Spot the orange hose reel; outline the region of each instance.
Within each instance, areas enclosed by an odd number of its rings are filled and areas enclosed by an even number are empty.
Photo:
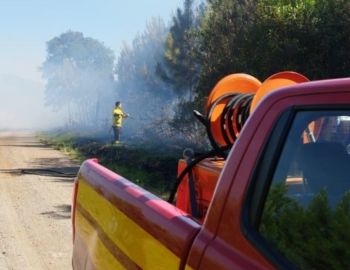
[[[254,77],[250,75],[242,73],[238,73],[229,75],[220,80],[213,89],[210,94],[207,101],[206,110],[207,114],[211,113],[209,118],[210,124],[210,131],[216,142],[220,145],[225,145],[227,144],[222,133],[221,128],[221,120],[220,118],[225,107],[231,96],[237,94],[242,94],[255,93],[261,85],[260,81]],[[212,107],[215,101],[222,98],[219,103]],[[223,98],[222,99],[226,94],[227,98]],[[233,143],[232,137],[230,140]]]
[[[262,83],[257,79],[251,75],[240,73],[228,75],[219,81],[213,89],[210,94],[207,101],[206,108],[207,117],[210,126],[209,129],[210,135],[220,147],[232,146],[238,135],[244,123],[242,120],[243,115],[239,115],[242,104],[246,103],[245,106],[249,106],[248,115],[253,112],[262,99],[269,93],[284,87],[300,83],[309,81],[306,77],[298,73],[290,71],[284,71],[275,74],[269,77]],[[236,104],[232,104],[227,114],[226,106],[231,102],[234,97]],[[249,95],[246,94],[251,94],[251,98],[248,100]],[[224,112],[228,115],[223,115]]]

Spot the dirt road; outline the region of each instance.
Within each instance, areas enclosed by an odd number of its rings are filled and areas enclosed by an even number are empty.
[[[26,133],[20,133],[0,132],[0,269],[13,269],[17,270],[30,269],[36,270],[45,269],[71,269],[71,246],[72,240],[71,235],[70,212],[71,197],[73,178],[65,177],[55,171],[71,174],[77,169],[68,158],[59,152],[41,144],[33,135]]]

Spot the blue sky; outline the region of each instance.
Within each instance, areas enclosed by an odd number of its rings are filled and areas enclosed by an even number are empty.
[[[41,78],[38,68],[46,57],[46,41],[68,30],[79,31],[90,37],[97,39],[115,51],[117,57],[123,41],[130,43],[138,32],[143,32],[145,24],[150,18],[159,16],[163,18],[165,22],[169,22],[177,7],[182,7],[183,0],[83,0],[0,0],[0,74],[10,74],[40,82]]]

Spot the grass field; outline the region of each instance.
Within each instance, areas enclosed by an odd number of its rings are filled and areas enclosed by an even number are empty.
[[[67,154],[72,158],[80,162],[86,159],[93,158],[97,158],[102,165],[119,174],[149,191],[163,198],[167,197],[170,190],[176,180],[178,159],[182,157],[181,151],[172,149],[163,149],[148,147],[141,145],[125,143],[116,145],[99,140],[92,139],[85,137],[81,137],[74,134],[63,134],[48,133],[39,135],[41,141]]]

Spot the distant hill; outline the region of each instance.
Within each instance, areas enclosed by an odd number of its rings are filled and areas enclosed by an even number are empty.
[[[56,126],[63,121],[58,121],[59,117],[44,106],[44,89],[45,87],[43,83],[37,82],[19,77],[15,75],[10,75],[0,74],[0,129],[44,129]]]

